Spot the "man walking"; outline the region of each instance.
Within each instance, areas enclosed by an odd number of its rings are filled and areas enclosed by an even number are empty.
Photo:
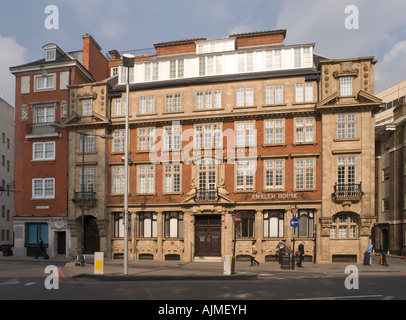
[[[301,268],[303,268],[302,263],[304,259],[304,246],[305,242],[303,240],[300,245],[298,247],[298,251],[299,253],[297,266]]]

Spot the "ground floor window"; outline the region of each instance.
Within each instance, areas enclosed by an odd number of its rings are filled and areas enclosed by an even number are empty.
[[[341,213],[335,216],[334,216],[332,220],[332,224],[330,230],[330,238],[340,238],[338,239],[354,238],[358,237],[358,233],[357,220],[355,214],[347,213]]]
[[[29,245],[37,245],[39,241],[39,238],[41,238],[44,244],[48,244],[48,224],[44,223],[27,223],[26,228],[26,244]]]
[[[264,238],[273,238],[271,237],[279,238],[283,238],[284,234],[284,210],[264,210],[263,215],[263,224],[264,232],[263,234]]]
[[[310,238],[314,237],[314,209],[300,209],[298,215],[299,223],[298,227],[294,228],[294,233],[296,237],[301,238]]]
[[[183,213],[181,212],[165,212],[164,235],[165,238],[183,238]]]
[[[254,238],[254,234],[255,216],[255,211],[237,211],[241,216],[241,223],[239,227],[237,227],[237,238]]]
[[[124,236],[124,213],[122,212],[115,212],[114,215],[114,237],[117,238],[123,238]]]
[[[157,236],[157,214],[154,212],[140,212],[139,215],[139,237],[144,238],[156,238]]]

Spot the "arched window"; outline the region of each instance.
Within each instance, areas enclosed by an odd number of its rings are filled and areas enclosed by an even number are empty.
[[[358,220],[356,215],[352,213],[339,213],[332,218],[332,224],[330,230],[330,238],[346,239],[357,238],[358,236]]]

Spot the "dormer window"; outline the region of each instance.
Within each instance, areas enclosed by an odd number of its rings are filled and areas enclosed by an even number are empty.
[[[46,50],[46,61],[52,61],[56,60],[56,49],[54,48],[52,49],[50,49]]]

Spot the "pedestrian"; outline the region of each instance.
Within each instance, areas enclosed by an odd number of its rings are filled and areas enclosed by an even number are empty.
[[[367,266],[371,266],[372,265],[371,262],[371,255],[373,251],[373,246],[374,245],[370,244],[367,249],[364,255],[364,260],[363,265]]]
[[[259,262],[255,259],[258,252],[256,245],[256,241],[254,241],[256,240],[252,241],[251,252],[251,266],[253,266],[253,263],[256,262],[259,267]]]
[[[285,243],[281,240],[279,240],[279,242],[277,246],[276,247],[278,250],[279,260],[279,264],[282,264],[282,257],[285,252],[286,248],[286,247]]]
[[[46,248],[44,247],[44,243],[42,239],[40,237],[39,240],[38,245],[35,258],[36,260],[40,254],[41,255],[45,258],[43,259],[48,259],[49,257],[47,253],[46,252]]]
[[[303,241],[299,244],[298,249],[298,254],[299,252],[297,266],[301,268],[303,268],[302,263],[304,259],[304,248],[305,242]]]
[[[37,257],[43,254],[44,246],[44,244],[41,238],[39,238],[39,241],[37,247],[35,259],[39,258]]]

